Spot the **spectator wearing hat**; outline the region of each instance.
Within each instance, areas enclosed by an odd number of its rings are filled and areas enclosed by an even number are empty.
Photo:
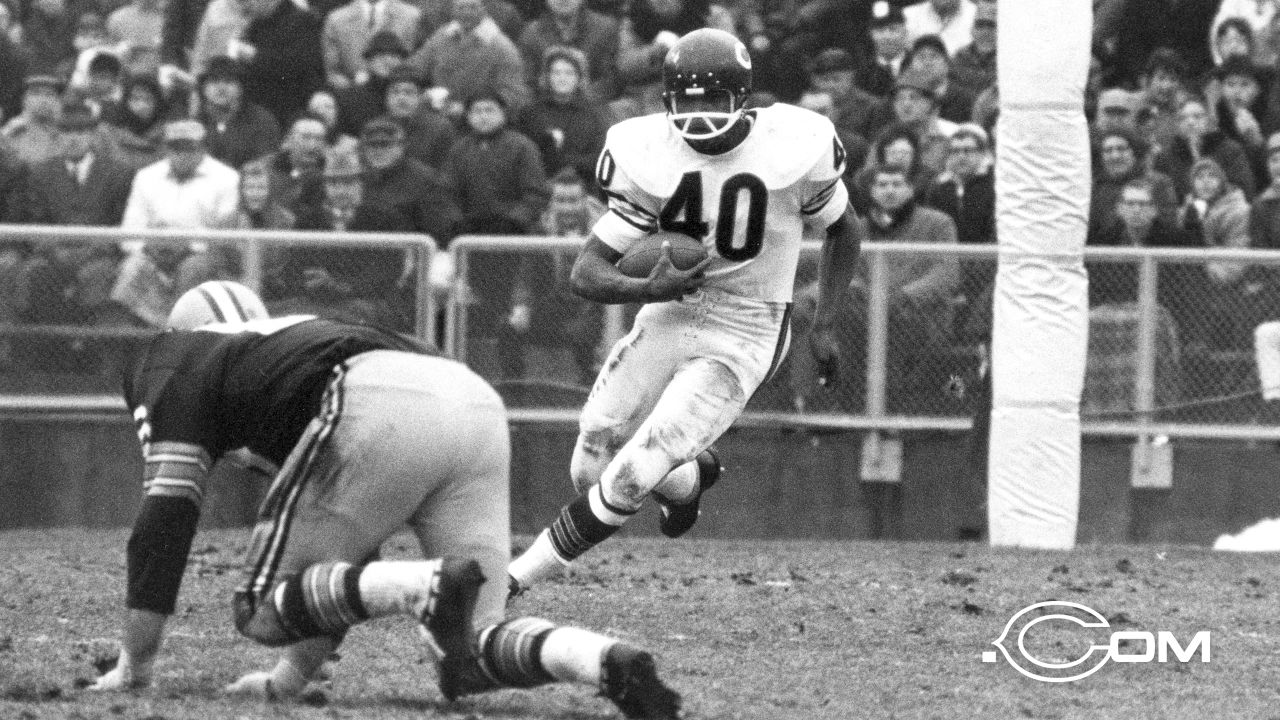
[[[409,61],[432,88],[442,88],[447,95],[446,113],[455,117],[461,114],[464,99],[485,88],[496,88],[508,107],[516,108],[528,102],[530,92],[525,84],[525,71],[519,51],[512,40],[502,32],[490,16],[481,0],[453,0],[451,21],[433,33]]]
[[[55,157],[58,153],[58,135],[57,122],[64,83],[57,77],[45,74],[32,74],[25,79],[21,113],[8,121],[0,131],[9,146],[23,163],[30,165]]]
[[[892,119],[891,110],[885,101],[861,89],[857,84],[858,73],[854,59],[847,51],[839,48],[830,48],[821,52],[814,60],[810,69],[809,86],[816,91],[828,93],[834,103],[835,116],[838,120],[837,129],[843,133],[867,138],[872,137]]]
[[[239,38],[249,20],[242,10],[238,0],[211,0],[204,9],[197,26],[190,54],[190,74],[196,79],[206,72],[210,63],[214,58],[227,56],[238,50]],[[185,0],[166,0],[170,6]]]
[[[956,123],[967,122],[971,117],[974,98],[968,91],[950,81],[951,60],[945,45],[938,35],[925,35],[915,40],[904,66],[908,70],[921,73],[935,88],[934,92],[937,99],[940,118]]]
[[[618,19],[588,9],[583,0],[547,0],[544,12],[527,24],[518,39],[518,45],[527,73],[527,83],[531,86],[537,85],[543,60],[548,49],[556,46],[577,48],[586,57],[586,75],[583,83],[589,97],[596,100],[606,100],[615,96],[618,92],[616,73],[618,46]]]
[[[978,0],[975,4],[975,14],[972,33],[973,41],[953,54],[950,72],[950,79],[953,84],[975,97],[996,82],[997,16],[998,4],[996,0]]]
[[[302,111],[313,93],[324,85],[324,63],[320,19],[315,13],[301,8],[290,0],[240,0],[241,7],[248,19],[233,56],[241,62],[245,100],[262,106],[272,113],[278,124],[285,124]]]
[[[209,156],[205,148],[206,128],[196,119],[183,119],[167,122],[163,132],[165,158],[137,171],[121,225],[123,228],[218,229],[235,227],[237,220],[239,175],[235,169]],[[221,245],[207,248],[201,243],[186,245],[149,243],[129,246],[111,296],[141,320],[155,327],[163,327],[169,308],[182,293],[207,280],[230,277],[239,264],[234,250]]]
[[[343,132],[357,136],[365,123],[385,113],[387,80],[392,70],[404,65],[409,53],[399,37],[390,31],[381,31],[373,36],[364,51],[364,66],[367,70],[359,81],[343,87],[335,92],[339,107],[340,125]]]
[[[896,79],[901,71],[910,46],[908,33],[901,8],[884,0],[879,0],[871,5],[870,32],[872,47],[871,60],[859,75],[859,84],[864,90],[878,97],[887,98],[892,95]]]
[[[373,205],[395,209],[408,220],[413,230],[430,235],[443,249],[456,233],[460,215],[453,178],[447,171],[435,168],[406,155],[406,134],[402,125],[390,116],[382,116],[371,121],[363,128],[359,140],[359,149],[364,168],[364,191],[366,199]]]
[[[936,81],[915,68],[909,68],[898,77],[892,99],[894,121],[911,129],[919,140],[919,160],[923,168],[933,175],[940,173],[945,169],[950,137],[957,127],[955,123],[939,117],[938,87]]]
[[[99,121],[88,104],[82,101],[71,101],[63,104],[58,122],[58,155],[33,165],[30,174],[30,200],[25,221],[34,223],[99,226],[119,226],[130,194],[134,172],[107,153],[98,150],[98,133]]]
[[[326,15],[324,22],[323,37],[326,76],[330,87],[343,88],[364,82],[371,72],[366,63],[375,48],[373,41],[385,33],[395,38],[400,47],[401,61],[411,48],[416,48],[419,43],[419,29],[421,14],[419,8],[402,0],[353,0]]]
[[[413,67],[406,64],[393,69],[387,79],[385,107],[387,115],[399,122],[406,131],[406,153],[409,157],[417,159],[436,169],[443,167],[457,134],[456,127],[451,121],[424,99],[422,78]]]
[[[96,226],[116,226],[121,222],[134,173],[107,154],[95,151],[98,121],[89,106],[80,100],[63,105],[60,117],[59,156],[36,164],[31,169],[28,198],[22,220],[30,223]],[[19,321],[31,324],[61,324],[99,326],[132,324],[123,308],[109,298],[121,256],[115,246],[74,243],[39,245],[23,263],[14,288]],[[104,348],[92,341],[30,338],[15,347],[18,364],[49,371],[53,370],[86,372],[97,368]]]
[[[269,176],[272,201],[296,213],[301,208],[319,204],[323,198],[322,176],[327,148],[328,130],[322,118],[310,113],[305,113],[293,121],[279,149],[246,165],[253,165],[257,171],[265,171]]]
[[[926,35],[937,35],[942,39],[947,56],[953,55],[971,43],[973,26],[976,15],[976,4],[971,0],[923,0],[902,9],[910,43]]]
[[[542,63],[536,100],[517,112],[513,127],[535,142],[541,154],[547,177],[566,167],[572,168],[582,177],[593,177],[595,164],[604,146],[605,136],[610,123],[599,108],[586,98],[585,91],[586,57],[578,50],[570,47],[554,46],[548,49]]]
[[[403,307],[403,289],[400,285],[406,254],[399,249],[373,249],[344,247],[300,246],[283,251],[284,258],[274,265],[265,299],[271,301],[274,313],[305,312],[350,322],[374,323],[403,331],[409,330],[411,325]],[[297,229],[349,232],[409,232],[414,230],[410,221],[394,208],[377,204],[365,188],[361,161],[356,155],[329,152],[324,161],[323,200],[320,204],[300,209],[297,218]]]
[[[200,78],[197,87],[200,100],[200,107],[196,117],[204,125],[207,132],[205,145],[210,155],[234,168],[238,168],[245,163],[274,151],[280,146],[281,134],[279,125],[273,115],[264,108],[246,99],[239,66],[234,60],[224,56],[212,60]]]

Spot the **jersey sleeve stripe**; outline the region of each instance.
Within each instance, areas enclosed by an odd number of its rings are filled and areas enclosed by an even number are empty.
[[[178,497],[188,499],[199,507],[203,500],[203,490],[198,482],[173,478],[158,477],[154,479],[144,483],[145,496],[157,496]]]
[[[803,204],[801,209],[804,214],[811,215],[816,213],[822,209],[835,193],[837,184],[842,181],[837,178],[824,187],[809,200]]]
[[[611,191],[605,191],[606,195],[610,200],[611,208],[615,205],[625,209],[629,213],[643,217],[651,221],[658,219],[656,214],[637,204],[623,195],[619,193]]]
[[[628,224],[645,233],[653,232],[656,228],[656,223],[651,221],[647,222],[641,222],[628,217],[616,208],[611,208],[609,213],[624,221]]]

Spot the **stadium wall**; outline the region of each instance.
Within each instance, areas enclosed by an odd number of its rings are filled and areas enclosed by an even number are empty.
[[[859,433],[835,432],[820,434],[759,428],[733,429],[719,444],[728,471],[694,533],[709,538],[778,538],[954,540],[963,528],[981,521],[985,494],[978,484],[963,476],[968,451],[964,433],[942,432],[905,433],[902,481],[896,484],[862,482],[859,477],[861,439]],[[1274,442],[1175,441],[1172,490],[1130,489],[1130,441],[1118,439],[1086,439],[1083,450],[1078,543],[1132,542],[1210,544],[1219,533],[1234,532],[1262,518],[1280,516],[1280,494],[1273,489],[1280,449]],[[121,422],[52,422],[27,420],[0,423],[0,527],[128,526],[141,500],[141,459],[131,425]],[[543,526],[572,495],[566,475],[574,435],[563,427],[524,424],[513,427],[513,529],[530,534]],[[203,521],[209,527],[250,525],[264,484],[223,463],[207,497]],[[633,534],[655,534],[657,524],[651,507],[624,530]]]

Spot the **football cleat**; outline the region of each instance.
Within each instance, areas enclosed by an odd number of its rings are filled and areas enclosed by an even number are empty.
[[[436,574],[427,607],[420,621],[423,635],[439,660],[439,684],[441,692],[451,701],[465,692],[459,690],[465,685],[464,680],[477,662],[473,616],[480,588],[485,579],[478,562],[472,559],[446,557],[442,559],[440,571]]]
[[[659,504],[661,512],[660,529],[663,535],[672,538],[680,537],[693,527],[700,515],[700,502],[702,495],[716,483],[722,470],[718,457],[713,449],[709,448],[696,456],[695,460],[697,464],[699,483],[698,493],[689,503],[677,504],[656,493],[655,498]]]
[[[646,720],[679,720],[681,699],[678,693],[664,684],[657,676],[654,660],[650,653],[620,642],[611,646],[606,653],[603,665],[602,692],[618,707],[627,718]]]

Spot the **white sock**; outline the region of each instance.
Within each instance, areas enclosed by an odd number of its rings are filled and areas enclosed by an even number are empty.
[[[527,550],[509,563],[508,572],[519,584],[521,588],[527,588],[540,581],[558,574],[571,563],[564,560],[555,550],[550,538],[550,530],[544,529]]]
[[[546,671],[558,680],[598,686],[601,681],[603,660],[606,653],[616,640],[580,628],[565,627],[556,629],[547,635],[540,653],[541,662]]]
[[[271,672],[271,689],[281,697],[292,697],[300,694],[307,684],[307,679],[295,665],[287,659],[281,658]]]
[[[687,504],[696,498],[700,487],[697,461],[693,460],[683,464],[673,469],[659,482],[654,491],[676,504]]]
[[[419,618],[423,615],[431,596],[431,590],[441,567],[441,559],[423,561],[378,561],[370,563],[362,569],[359,579],[359,590],[362,603],[370,618],[401,614],[409,614]]]

